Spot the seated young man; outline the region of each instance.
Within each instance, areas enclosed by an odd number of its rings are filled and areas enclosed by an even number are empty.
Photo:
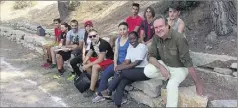
[[[52,63],[50,67],[51,68],[56,68],[57,67],[56,62],[56,54],[58,53],[59,49],[63,48],[64,47],[65,47],[66,42],[66,38],[67,32],[71,30],[71,29],[70,25],[64,22],[64,23],[61,24],[61,30],[62,32],[60,36],[61,41],[60,42],[58,46],[51,47],[50,51],[51,50]]]
[[[90,21],[86,21],[84,25],[85,27],[84,42],[84,47],[85,51],[83,51],[83,56],[87,56],[86,55],[90,48],[91,43],[91,39],[88,38],[88,34],[89,30],[91,30],[93,27],[93,23]],[[76,57],[71,60],[70,59],[70,64],[73,69],[73,73],[76,73],[79,77],[81,73],[79,69],[78,64],[81,64],[83,62],[83,58],[82,56],[78,56]],[[72,75],[74,76],[68,78],[67,80],[71,80],[70,81],[74,79],[75,75]]]
[[[58,45],[58,44],[60,41],[59,37],[62,31],[61,32],[60,26],[61,20],[59,19],[55,19],[53,20],[54,24],[54,28],[55,26],[54,30],[55,34],[55,38],[54,42],[44,45],[43,44],[43,48],[44,54],[45,54],[47,58],[46,59],[46,63],[42,64],[41,66],[45,68],[47,68],[51,65],[52,61],[50,49],[51,49],[51,47]]]
[[[57,60],[57,65],[58,71],[60,75],[56,76],[54,76],[54,78],[58,78],[63,74],[64,70],[63,66],[64,62],[65,61],[70,59],[71,57],[71,52],[73,55],[73,53],[77,51],[77,52],[82,53],[83,44],[84,42],[83,40],[85,31],[84,29],[80,29],[78,26],[78,21],[76,20],[72,20],[71,23],[71,30],[67,33],[66,38],[66,43],[65,48],[62,48],[62,50],[58,52],[57,56],[56,54]],[[72,74],[68,77],[71,77],[76,73],[70,73]]]
[[[108,42],[100,38],[96,30],[95,29],[91,29],[93,30],[90,30],[88,36],[91,40],[91,44],[90,49],[85,58],[83,61],[83,70],[87,70],[87,72],[91,72],[91,82],[89,90],[86,91],[84,95],[84,97],[88,97],[93,96],[95,89],[96,83],[98,79],[99,73],[99,71],[103,70],[113,63],[113,56],[114,54],[112,48]],[[92,57],[93,52],[96,52],[97,56],[98,57]]]

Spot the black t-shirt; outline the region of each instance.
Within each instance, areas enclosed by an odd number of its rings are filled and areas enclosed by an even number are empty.
[[[91,43],[90,49],[94,51],[94,53],[95,51],[98,56],[100,54],[98,53],[105,52],[106,52],[106,59],[112,59],[113,61],[114,54],[111,46],[107,41],[100,38],[99,37],[99,41],[98,44],[94,45]]]
[[[66,45],[66,34],[68,33],[62,32],[60,35],[60,39],[63,39],[63,43],[61,44]]]

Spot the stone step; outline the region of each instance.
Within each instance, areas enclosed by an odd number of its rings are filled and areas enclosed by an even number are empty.
[[[199,96],[196,94],[196,90],[195,86],[191,86],[189,87],[181,87],[179,88],[178,107],[206,107],[207,105],[208,99],[207,97],[203,97]],[[166,89],[162,89],[161,92],[161,96],[163,101],[166,103],[167,99],[166,101],[167,97],[167,91]]]

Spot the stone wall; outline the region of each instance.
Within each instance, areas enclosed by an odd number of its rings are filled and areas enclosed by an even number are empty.
[[[237,65],[236,60],[238,58],[225,55],[219,55],[200,53],[191,51],[190,54],[193,60],[194,64],[197,68],[199,76],[201,76],[206,86],[204,91],[220,94],[228,94],[223,97],[234,99],[233,97],[238,97],[231,94],[236,93],[237,89],[236,81],[237,75]],[[6,23],[0,27],[1,36],[7,37],[9,39],[23,45],[27,48],[34,50],[43,55],[42,46],[47,43],[53,41],[53,29],[46,29],[47,35],[43,37],[35,35],[37,26],[32,25],[28,23],[24,24],[24,22],[16,23]],[[158,79],[153,79],[146,81],[142,81],[133,83],[130,87],[129,94],[131,97],[139,103],[145,104],[151,107],[162,107],[166,102],[166,90],[162,80]],[[215,100],[220,96],[211,96],[214,98],[204,97],[200,97],[195,94],[194,84],[191,78],[187,77],[185,81],[182,82],[179,93],[180,93],[179,104],[182,107],[186,107],[195,104],[199,106],[203,107],[207,106],[208,100]],[[68,62],[66,62],[67,69],[71,69]],[[110,39],[106,37],[104,39],[108,41]],[[194,96],[197,98],[190,98]],[[220,88],[222,90],[216,90]],[[188,91],[193,91],[191,92],[185,92]],[[213,101],[212,104],[216,103]]]

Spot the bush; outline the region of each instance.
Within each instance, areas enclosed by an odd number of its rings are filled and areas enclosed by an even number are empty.
[[[18,9],[23,9],[29,7],[31,7],[35,5],[33,1],[26,1],[20,0],[22,1],[15,1],[13,8],[17,10]]]
[[[70,1],[69,5],[68,10],[73,11],[75,11],[76,7],[80,6],[80,1]]]
[[[195,1],[183,0],[179,1],[173,0],[174,1],[170,0],[163,0],[158,3],[154,5],[151,6],[154,7],[157,12],[159,12],[159,14],[167,14],[169,7],[171,4],[179,4],[179,6],[182,12],[183,11],[188,11],[192,9],[193,9],[198,6],[201,1]]]

